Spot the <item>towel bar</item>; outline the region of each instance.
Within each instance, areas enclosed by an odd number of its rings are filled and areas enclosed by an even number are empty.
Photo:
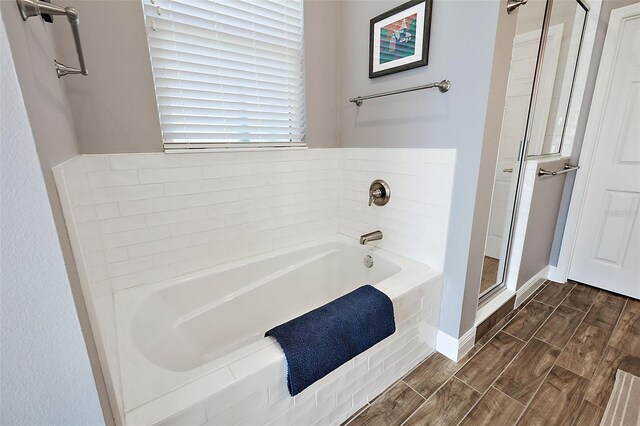
[[[360,96],[354,98],[350,98],[349,102],[355,103],[357,106],[361,106],[364,100],[382,97],[404,93],[420,90],[432,88],[437,88],[443,93],[447,92],[451,86],[451,82],[448,80],[444,80],[442,81],[428,84],[420,86],[411,87],[411,88],[402,89],[370,95]]]
[[[538,172],[538,176],[555,176],[577,170],[579,169],[579,165],[571,165],[567,163],[568,164],[565,164],[563,169],[558,171],[549,171],[541,168]]]
[[[70,7],[65,8],[39,0],[16,0],[21,16],[24,21],[31,17],[43,14],[56,15],[66,15],[71,27],[79,61],[80,68],[68,67],[54,59],[55,68],[58,78],[70,74],[81,74],[86,76],[88,72],[85,65],[78,26],[79,22],[79,14],[74,8]]]

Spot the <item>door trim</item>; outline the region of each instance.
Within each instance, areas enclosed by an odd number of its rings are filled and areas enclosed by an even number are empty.
[[[566,283],[573,258],[577,236],[578,227],[585,207],[585,197],[596,150],[596,144],[602,125],[604,108],[608,94],[609,83],[613,72],[613,60],[617,50],[617,43],[623,22],[630,17],[640,15],[640,2],[626,7],[614,9],[611,13],[597,76],[583,143],[580,154],[580,165],[581,169],[577,172],[572,193],[557,266],[554,270],[550,271],[549,279]]]

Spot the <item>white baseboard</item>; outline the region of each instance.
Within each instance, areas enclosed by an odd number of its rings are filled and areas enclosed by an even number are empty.
[[[521,286],[516,292],[516,298],[515,307],[520,306],[529,296],[533,294],[548,277],[549,273],[549,266],[546,266]]]
[[[451,336],[441,330],[438,330],[437,337],[436,350],[444,355],[448,358],[456,362],[472,349],[475,343],[476,328],[474,327],[468,331],[458,339]]]
[[[547,277],[549,280],[560,283],[566,283],[568,278],[567,275],[566,271],[560,271],[557,267],[553,266],[549,266],[549,269]]]

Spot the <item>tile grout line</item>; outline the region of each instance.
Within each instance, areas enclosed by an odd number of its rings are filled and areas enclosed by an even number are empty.
[[[554,366],[558,365],[559,368],[563,368],[561,365],[560,367],[557,363],[558,358],[561,356],[568,344],[571,340],[577,331],[577,330],[584,321],[584,319],[595,303],[595,300],[599,294],[598,292],[594,298],[594,303],[592,303],[580,322],[574,331],[571,336],[567,341],[564,348],[563,348],[551,367],[547,372],[537,388],[535,392],[526,405],[524,410],[523,410],[516,423],[519,422],[522,417],[529,407],[530,407],[531,403],[535,398],[535,397],[545,382]],[[575,284],[574,286],[570,292],[569,292],[558,306],[558,307],[562,306],[562,302],[566,301],[565,300],[573,290],[574,287],[575,289]],[[550,316],[548,317],[551,317],[555,311],[555,309]],[[539,328],[536,332],[536,334],[539,330]],[[550,345],[551,346],[555,347],[556,346]],[[545,323],[547,322],[546,320]]]
[[[427,399],[421,394],[418,392],[410,385],[403,380],[405,379],[401,379],[401,382],[407,386],[410,389],[423,399],[426,402]]]
[[[524,415],[530,406],[532,401],[536,398],[535,397],[545,382],[555,364],[555,361],[554,364],[549,369],[531,397],[529,399],[527,403],[521,413],[518,417],[515,423],[518,424],[518,423]]]
[[[424,398],[424,396],[419,393],[425,400],[420,406],[416,408],[412,414],[403,422],[402,422],[400,426],[404,425],[407,421],[429,401],[441,389],[453,378],[454,378],[456,373],[466,365],[476,354],[472,356],[455,370],[449,378],[443,382],[443,384],[438,387],[428,398]],[[411,372],[404,376],[407,377]]]
[[[560,367],[565,368],[557,364],[557,360],[560,358],[575,335],[576,335],[578,328],[585,323],[584,321],[588,314],[592,309],[595,304],[595,301],[601,292],[598,292],[595,297],[593,302],[578,325],[570,337],[562,350],[558,357],[554,363],[554,366],[557,365]],[[576,374],[581,377],[583,377],[581,375],[574,372],[568,369],[566,370],[570,371]],[[587,323],[585,324],[592,325],[588,323]],[[597,365],[599,366],[600,361]],[[610,335],[609,338],[610,340]]]
[[[626,298],[623,306],[617,321],[611,332],[607,341],[607,343],[598,363],[591,378],[589,380],[589,386],[591,385],[591,381],[593,377],[598,371],[600,366],[601,366],[604,359],[604,354],[609,346],[609,342],[611,341],[611,338],[619,323],[625,308],[626,308],[629,299]],[[606,409],[606,408],[587,400],[584,396],[580,404],[586,401],[600,408]],[[602,289],[596,296],[596,298],[602,293]],[[593,305],[591,306],[595,305],[595,299]],[[625,352],[618,349],[621,352]],[[590,325],[592,324],[586,323]]]
[[[519,341],[525,343],[522,347],[513,357],[496,378],[489,386],[485,392],[481,394],[481,396],[460,421],[458,425],[464,420],[480,401],[485,395],[491,387],[495,387],[495,383],[501,378],[503,373],[507,370],[518,356],[524,349],[534,337],[537,333],[551,317],[556,311],[561,304],[571,292],[575,286],[575,283],[561,301],[554,309],[540,326],[534,331],[529,339],[525,341],[514,336],[502,330],[502,332],[514,338]],[[536,391],[525,406],[522,412],[518,418],[518,421],[528,407],[531,401],[532,401],[549,374],[553,366],[549,370],[540,384]],[[543,302],[537,301],[540,303],[553,307],[553,306],[546,304]],[[513,320],[512,318],[505,326]],[[527,305],[531,302],[536,299],[532,299]],[[466,384],[475,390],[475,389],[463,381]],[[500,390],[496,388],[498,391]],[[515,400],[515,398],[514,401],[519,402]]]
[[[523,347],[517,352],[493,382],[489,386],[485,392],[480,392],[472,386],[456,376],[457,373],[474,358],[477,354],[491,339],[484,344],[476,343],[480,347],[478,351],[462,364],[456,368],[450,377],[441,385],[427,398],[408,384],[405,380],[411,373],[431,357],[428,357],[415,367],[394,385],[400,381],[425,400],[424,402],[413,411],[400,425],[404,425],[432,398],[452,379],[456,379],[476,392],[480,394],[479,398],[465,414],[458,424],[464,421],[472,410],[477,406],[480,401],[492,387],[517,403],[524,407],[518,418],[519,421],[528,408],[549,375],[553,367],[557,365],[557,360],[547,372],[537,388],[533,395],[525,405],[521,403],[496,387],[495,383],[501,378],[503,373],[509,368],[515,359],[532,339],[535,339],[545,343],[554,348],[561,349],[556,346],[541,340],[535,337],[537,333],[548,321],[561,305],[585,314],[571,336],[567,343],[572,339],[580,325],[584,323],[584,319],[595,304],[595,300],[601,292],[600,290],[594,297],[594,301],[586,312],[561,304],[563,304],[578,284],[572,283],[571,288],[556,307],[550,304],[537,300],[533,297],[514,310],[521,310],[535,300],[537,302],[554,308],[551,313],[540,326],[536,329],[531,337],[525,341],[502,330],[517,316],[519,312],[502,326],[494,335],[492,339],[499,333],[502,332],[524,343]],[[618,325],[628,301],[626,299],[617,321],[611,333],[607,342],[607,346],[615,329]],[[345,426],[350,423],[373,404],[367,403]],[[552,281],[546,280],[540,287],[541,290],[535,290],[539,293],[543,290],[547,283]],[[560,351],[563,352],[567,345]],[[599,366],[602,361],[602,356],[600,360]],[[585,401],[584,397],[581,402]]]
[[[493,336],[483,344],[476,343],[482,347],[486,346],[487,343],[501,331],[506,333],[513,337],[516,337],[504,331],[504,329],[522,310],[534,300],[533,294],[528,301],[526,301],[518,307],[513,309],[513,312],[516,312],[516,314],[501,326],[501,328],[495,332]],[[539,293],[545,287],[548,280],[547,280],[535,291]],[[492,330],[485,334],[489,334]]]
[[[617,322],[616,323],[609,336],[607,342],[594,371],[589,379],[588,378],[587,389],[591,385],[591,381],[598,370],[604,358],[604,352],[605,352],[614,330],[617,326],[623,311],[627,303],[627,299],[625,299],[625,304],[624,304]],[[584,320],[595,304],[596,298],[603,292],[600,289],[596,294],[594,298],[594,302],[590,306],[582,320],[576,329],[576,333],[580,325],[584,324]],[[584,394],[580,402],[581,407],[585,401],[592,403],[586,399]],[[578,420],[577,416],[572,423],[572,426],[575,425]],[[575,331],[569,340],[565,346],[565,349],[571,339],[575,335]],[[561,354],[561,356],[564,351],[564,347]],[[579,373],[578,376],[583,377]],[[586,324],[590,325],[592,324],[587,323]],[[594,326],[598,328],[600,327]],[[558,367],[564,368],[560,366]],[[556,365],[556,363],[553,364]],[[585,391],[586,394],[586,388]]]
[[[548,377],[551,371],[556,364],[557,357],[552,366],[550,367],[533,394],[529,399],[525,405],[522,411],[518,417],[515,423],[516,425],[520,421],[523,416],[530,406],[532,401],[534,400],[536,396]],[[533,334],[529,341],[530,342],[544,325],[546,324],[549,319],[557,310],[571,293],[575,287],[575,283],[574,285],[567,294],[542,324]],[[549,346],[556,347],[550,344],[549,344]],[[573,337],[573,333],[572,335],[569,340]],[[578,324],[577,330],[580,324]],[[558,357],[562,354],[559,354],[558,356]],[[586,313],[585,316],[586,318]],[[583,319],[584,321],[584,316]],[[581,322],[582,324],[582,319]],[[574,333],[575,335],[575,330]],[[566,348],[566,343],[565,346]]]
[[[526,407],[525,405],[516,400],[512,397],[503,391],[496,387],[492,385],[490,388],[490,389],[492,388],[501,393],[507,397],[523,407],[523,412]]]
[[[479,392],[481,394],[480,398],[476,401],[457,424],[459,424],[466,419],[471,411],[475,408],[485,395],[491,387],[494,387],[495,383],[499,380],[502,375],[509,367],[526,346],[529,341],[525,342],[520,339],[513,337],[521,342],[525,343],[524,344],[507,364],[501,371],[499,375],[494,379],[485,392],[481,393]],[[471,386],[467,384],[470,387],[478,392],[476,389]]]
[[[524,349],[533,336],[527,341],[515,337],[503,330],[507,325],[513,321],[517,315],[521,313],[524,308],[536,299],[532,297],[527,303],[525,303],[518,313],[506,323],[504,325],[492,338],[493,339],[498,333],[502,332],[525,344],[521,348],[518,352],[517,352],[496,378],[489,386],[486,391],[482,393],[458,377],[459,380],[480,394],[480,398],[474,403],[457,424],[458,425],[464,421],[472,410],[476,407],[491,387],[494,387],[495,383],[499,380],[502,375],[513,362],[515,359]],[[543,326],[541,325],[534,333],[534,335]],[[540,287],[546,286],[547,280]],[[549,317],[552,315],[556,308],[555,307]],[[526,409],[526,405],[523,410],[523,413]],[[454,377],[456,377],[454,373]]]

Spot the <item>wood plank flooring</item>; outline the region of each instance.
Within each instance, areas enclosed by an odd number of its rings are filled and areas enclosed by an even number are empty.
[[[368,425],[599,425],[613,387],[616,371],[621,364],[639,363],[640,349],[640,302],[583,285],[570,282],[564,285],[547,281],[534,297],[501,321],[476,344],[469,354],[457,363],[436,352],[347,422],[349,426]]]

